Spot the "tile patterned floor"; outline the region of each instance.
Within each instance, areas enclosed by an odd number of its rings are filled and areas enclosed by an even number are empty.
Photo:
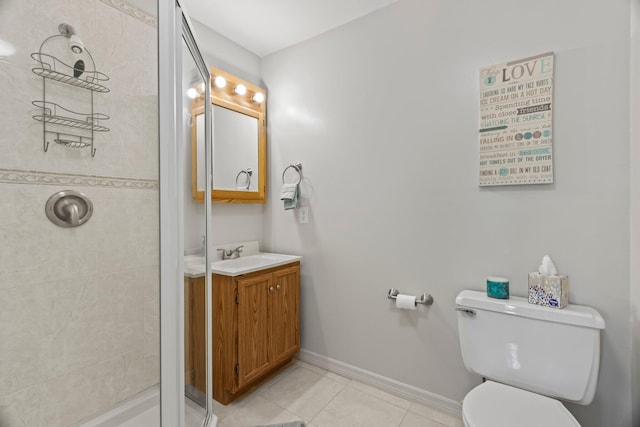
[[[369,386],[326,371],[311,365],[298,361],[249,395],[226,406],[216,403],[213,412],[218,416],[218,427],[244,427],[282,423],[303,420],[310,427],[464,427],[460,418],[431,407],[406,400]]]

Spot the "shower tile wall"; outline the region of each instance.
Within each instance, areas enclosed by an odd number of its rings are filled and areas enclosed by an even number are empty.
[[[159,381],[159,316],[158,312],[159,214],[157,113],[157,35],[155,20],[120,0],[3,0],[0,4],[0,42],[10,43],[16,52],[0,58],[0,314],[0,427],[68,426],[104,410]],[[98,70],[108,75],[109,94],[95,94],[95,110],[111,116],[104,124],[112,130],[96,137],[96,158],[91,158],[88,149],[73,150],[52,143],[47,153],[42,150],[42,125],[31,118],[39,112],[30,102],[42,98],[42,79],[30,71],[36,65],[30,56],[46,37],[57,34],[58,23],[70,23],[94,57]],[[81,227],[65,229],[53,225],[44,214],[44,205],[52,193],[70,188],[84,193],[94,202],[94,217]],[[80,89],[47,82],[55,87],[59,100],[68,97],[70,105],[88,105],[89,93]]]

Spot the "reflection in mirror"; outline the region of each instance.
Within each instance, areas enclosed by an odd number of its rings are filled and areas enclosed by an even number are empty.
[[[213,131],[213,137],[216,142],[214,148],[214,159],[213,180],[215,188],[248,191],[257,191],[257,180],[253,182],[253,187],[250,179],[253,171],[259,171],[258,162],[258,122],[257,118],[235,112],[226,108],[215,105],[213,109],[213,119],[215,123]],[[250,175],[247,170],[252,171]]]
[[[253,175],[259,171],[258,158],[258,119],[214,104],[213,109],[213,138],[214,142],[213,161],[213,182],[216,189],[244,191],[257,191],[257,179],[253,179]],[[204,135],[204,115],[199,113],[196,117],[198,151],[203,152],[202,142]],[[198,164],[197,189],[204,188],[204,160],[201,155],[197,160]]]
[[[213,149],[212,196],[213,201],[232,203],[264,203],[266,190],[266,153],[265,102],[264,89],[258,87],[211,66],[212,83],[211,88]],[[203,111],[204,99],[200,96],[192,102],[192,119],[194,125],[192,131],[192,197],[198,201],[203,201],[205,183],[203,147],[204,125]]]

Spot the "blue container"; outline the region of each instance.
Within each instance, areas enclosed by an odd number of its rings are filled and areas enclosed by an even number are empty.
[[[487,293],[488,297],[500,299],[509,299],[509,279],[503,277],[491,276],[487,278]]]

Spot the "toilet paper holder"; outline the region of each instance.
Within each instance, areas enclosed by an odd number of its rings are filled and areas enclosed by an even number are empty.
[[[430,294],[424,293],[419,297],[416,297],[415,303],[417,304],[421,304],[427,306],[433,305],[434,300],[433,298]],[[397,297],[400,293],[397,289],[393,288],[391,288],[388,292],[387,298],[393,300],[397,299]]]

